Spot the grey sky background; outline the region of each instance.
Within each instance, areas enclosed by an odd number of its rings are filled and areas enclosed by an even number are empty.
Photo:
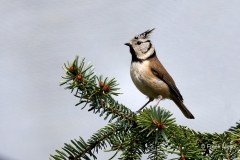
[[[62,67],[65,62],[74,60],[75,56],[86,57],[86,62],[91,61],[95,68],[96,75],[102,74],[111,78],[115,77],[120,84],[121,92],[125,93],[115,98],[122,103],[135,111],[145,103],[148,99],[137,90],[131,80],[129,71],[131,58],[128,47],[124,46],[132,37],[149,29],[156,28],[152,35],[152,41],[155,46],[158,57],[175,81],[183,96],[185,104],[194,115],[196,120],[187,120],[174,103],[168,100],[162,101],[160,105],[170,110],[176,118],[178,124],[187,126],[200,132],[216,132],[221,133],[240,120],[240,25],[240,1],[236,0],[203,0],[189,1],[185,0],[157,1],[94,1],[32,0],[1,0],[0,11],[0,134],[0,160],[39,160],[48,159],[50,154],[55,154],[55,149],[61,149],[64,143],[69,143],[71,139],[77,139],[80,135],[86,140],[99,129],[107,124],[102,118],[86,110],[81,110],[81,106],[73,106],[79,101],[70,92],[59,86],[59,82],[64,74]],[[108,159],[112,154],[100,152],[99,156],[100,160]],[[156,101],[150,104],[154,105]]]

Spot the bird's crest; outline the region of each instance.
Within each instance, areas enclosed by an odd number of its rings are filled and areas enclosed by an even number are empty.
[[[155,28],[151,29],[153,30],[148,30],[134,37],[136,39],[149,39],[152,32]]]

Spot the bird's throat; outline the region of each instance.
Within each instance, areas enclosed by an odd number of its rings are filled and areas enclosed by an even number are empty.
[[[155,49],[153,53],[154,54],[152,54],[148,57],[144,59],[138,58],[133,48],[131,46],[130,48],[130,52],[132,56],[132,64],[133,62],[137,62],[141,63],[146,60],[148,60],[155,57],[156,55]]]

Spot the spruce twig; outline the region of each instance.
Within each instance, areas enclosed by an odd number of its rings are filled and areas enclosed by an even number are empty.
[[[115,151],[115,153],[110,159],[116,156],[117,153],[121,153],[120,158],[118,159],[127,160],[141,159],[142,154],[148,154],[148,159],[161,160],[166,159],[168,154],[174,154],[178,156],[176,159],[186,160],[197,159],[235,159],[240,158],[240,123],[237,122],[236,126],[232,127],[227,131],[221,134],[215,133],[211,134],[198,132],[181,125],[177,125],[175,118],[172,118],[172,113],[161,107],[152,107],[145,109],[138,115],[125,106],[117,102],[112,96],[117,96],[122,93],[118,92],[119,88],[115,88],[118,86],[116,79],[102,78],[104,77],[95,75],[93,66],[91,63],[85,64],[85,60],[83,57],[79,62],[79,57],[76,56],[75,60],[71,63],[64,64],[63,70],[67,73],[63,78],[65,80],[59,84],[61,85],[65,85],[65,88],[75,92],[74,96],[80,99],[76,105],[83,105],[82,109],[88,106],[90,111],[100,116],[104,116],[104,120],[109,119],[109,124],[101,129],[91,136],[89,140],[86,143],[80,136],[79,140],[72,140],[70,144],[64,144],[63,151],[56,150],[57,154],[50,156],[56,160],[76,160],[85,159],[90,160],[90,157],[97,159],[95,152],[97,153],[99,149],[105,149],[108,145],[112,147],[109,151]]]

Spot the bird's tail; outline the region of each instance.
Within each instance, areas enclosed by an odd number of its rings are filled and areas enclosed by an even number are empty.
[[[193,115],[192,114],[183,103],[181,100],[176,97],[175,97],[172,99],[182,112],[186,118],[191,119],[195,119]]]

